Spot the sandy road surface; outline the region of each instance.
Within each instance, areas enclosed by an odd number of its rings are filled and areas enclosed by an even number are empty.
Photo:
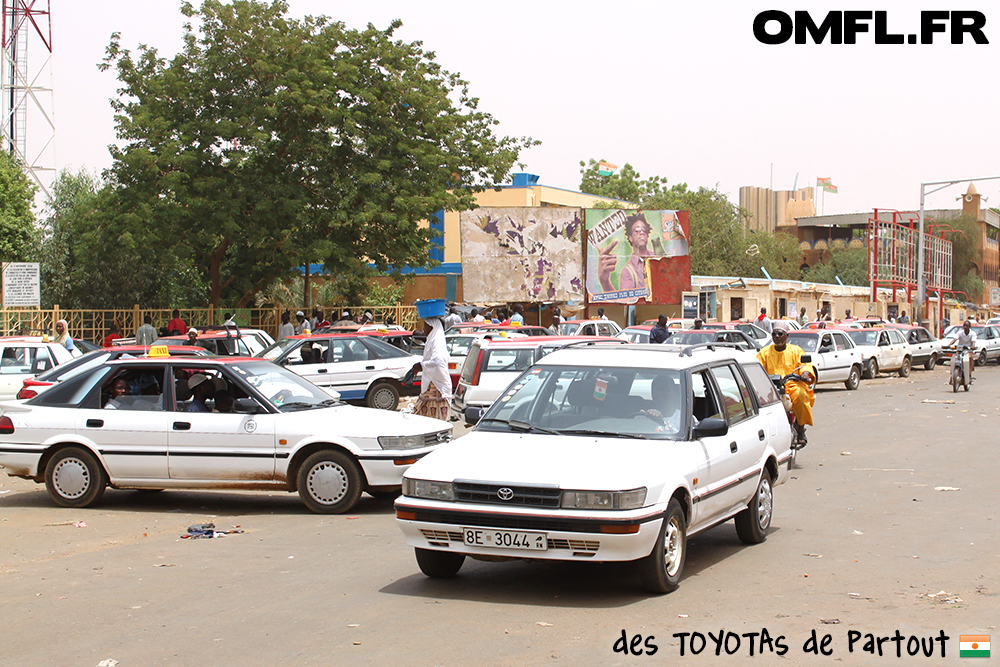
[[[395,526],[391,506],[366,497],[349,516],[314,516],[289,494],[109,491],[101,505],[85,511],[54,507],[41,485],[0,477],[0,582],[4,623],[0,629],[0,666],[91,665],[113,658],[120,665],[520,665],[735,664],[749,659],[748,637],[732,655],[715,656],[712,640],[702,654],[680,658],[678,633],[767,632],[789,647],[782,657],[755,644],[754,664],[801,665],[867,662],[935,665],[957,661],[959,634],[993,634],[1000,644],[1000,460],[996,447],[1000,421],[1000,368],[980,369],[972,392],[952,394],[945,383],[947,368],[863,382],[860,390],[824,389],[817,393],[816,426],[789,483],[776,489],[773,528],[766,543],[749,548],[739,543],[731,522],[691,539],[684,582],[676,593],[660,597],[645,595],[629,565],[467,562],[456,579],[435,582],[422,576]],[[863,652],[863,639],[848,653],[848,631],[886,636],[896,631],[927,640],[945,631],[947,657],[906,657],[897,660],[893,643],[884,643],[885,658]],[[246,533],[213,540],[179,540],[188,525],[212,521],[222,530],[238,526]],[[640,658],[612,651],[623,629],[657,646],[657,654]],[[831,635],[827,658],[802,652],[812,630]]]

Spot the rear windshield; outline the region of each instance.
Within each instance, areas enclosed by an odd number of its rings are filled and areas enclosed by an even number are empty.
[[[482,373],[499,372],[522,372],[528,369],[534,362],[534,348],[508,349],[499,349],[487,349],[483,361]]]

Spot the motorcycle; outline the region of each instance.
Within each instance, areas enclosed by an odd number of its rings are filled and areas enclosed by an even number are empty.
[[[951,368],[950,381],[954,392],[957,392],[959,385],[962,385],[965,391],[969,391],[971,380],[972,365],[969,356],[967,347],[963,346],[956,350],[951,359],[950,364]]]
[[[785,389],[786,383],[790,380],[813,384],[799,373],[803,367],[801,365],[785,376],[773,375],[769,376],[780,396],[785,409],[792,435],[791,452],[791,458],[789,462],[789,469],[794,465],[798,450],[807,445],[799,439],[796,419],[791,400]],[[811,355],[805,354],[800,359],[803,365],[811,363]]]

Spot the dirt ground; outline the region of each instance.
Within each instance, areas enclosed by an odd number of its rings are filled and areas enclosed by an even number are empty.
[[[681,589],[662,597],[644,593],[630,564],[491,563],[468,561],[454,580],[425,579],[395,525],[391,504],[366,497],[350,515],[320,516],[308,512],[295,495],[278,493],[108,491],[100,506],[82,511],[55,507],[41,485],[0,476],[0,576],[3,622],[0,632],[0,664],[5,667],[86,666],[113,659],[121,667],[157,665],[610,665],[644,663],[738,664],[753,655],[754,664],[802,665],[886,661],[892,664],[938,665],[958,661],[959,634],[994,635],[1000,611],[1000,458],[995,451],[1000,420],[1000,368],[982,368],[970,393],[951,394],[945,366],[903,379],[886,377],[864,382],[859,390],[823,389],[816,394],[816,424],[789,482],[775,490],[775,515],[768,541],[749,548],[738,541],[731,521],[692,539]],[[207,522],[245,532],[210,540],[180,539],[188,526]],[[635,645],[645,658],[613,650],[624,633]],[[891,637],[899,630],[901,659],[891,638],[877,651],[878,637]],[[814,631],[825,655],[804,650]],[[717,655],[713,637],[727,632]]]

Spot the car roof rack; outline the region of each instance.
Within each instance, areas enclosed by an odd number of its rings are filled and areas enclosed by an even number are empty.
[[[713,351],[718,347],[731,348],[737,350],[742,350],[739,345],[739,344],[727,341],[709,341],[711,342],[698,343],[685,346],[683,348],[680,352],[680,356],[685,356],[690,357],[695,349],[706,348]],[[666,345],[670,345],[668,342]]]
[[[629,344],[626,340],[613,337],[596,337],[596,340],[575,341],[571,341],[557,348],[557,350],[566,349],[572,347],[611,343],[620,344]]]

